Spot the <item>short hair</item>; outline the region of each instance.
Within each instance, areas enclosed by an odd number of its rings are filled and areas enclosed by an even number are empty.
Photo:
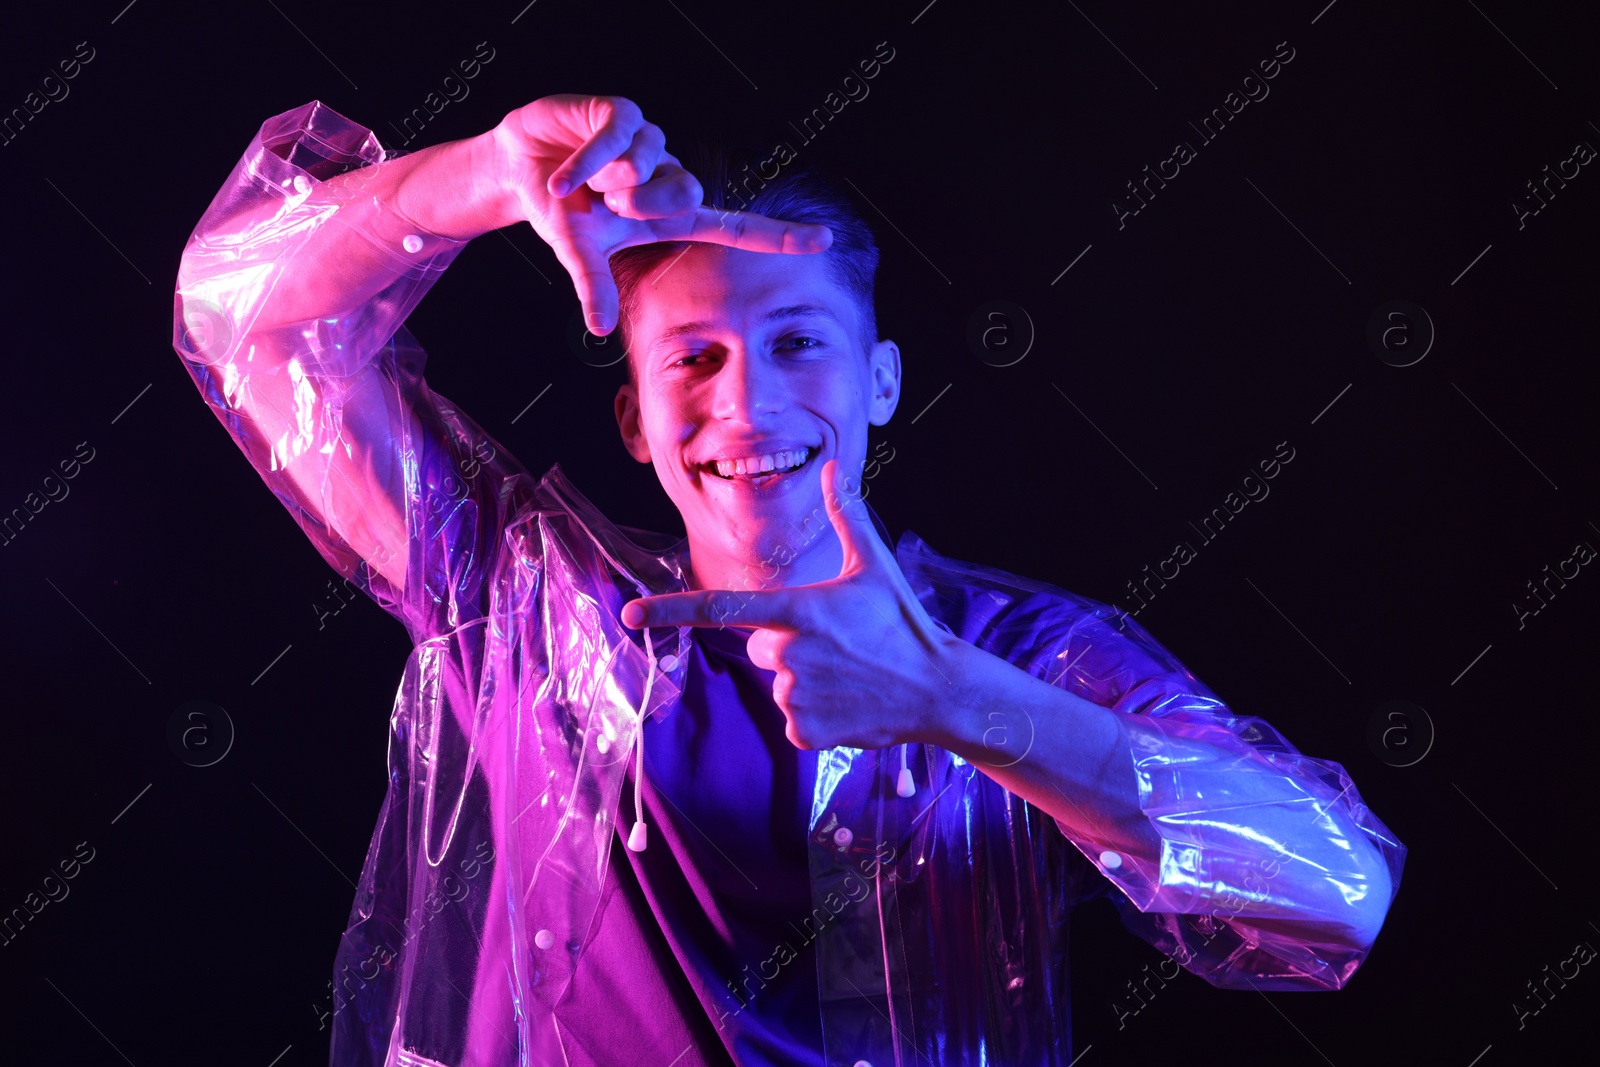
[[[703,205],[718,212],[740,211],[760,214],[771,219],[828,226],[833,240],[826,252],[807,254],[824,256],[829,278],[850,296],[857,312],[858,334],[867,353],[878,340],[874,288],[880,254],[873,233],[850,198],[815,168],[787,153],[788,163],[778,163],[778,154],[698,143],[681,157],[685,168],[703,184]],[[609,262],[619,292],[619,333],[626,353],[632,345],[628,327],[638,307],[639,288],[654,268],[699,242],[669,241],[629,247],[612,254]],[[625,359],[629,381],[637,383],[632,354]],[[762,174],[776,164],[780,170],[770,179]]]

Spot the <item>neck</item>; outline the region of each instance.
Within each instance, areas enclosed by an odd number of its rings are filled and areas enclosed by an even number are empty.
[[[803,585],[824,581],[838,576],[842,565],[842,552],[838,538],[830,525],[815,531],[794,531],[767,538],[752,538],[735,551],[729,552],[724,541],[698,537],[693,530],[688,533],[690,556],[688,575],[691,588],[746,591]]]

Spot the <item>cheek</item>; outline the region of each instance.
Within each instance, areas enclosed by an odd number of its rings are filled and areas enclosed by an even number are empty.
[[[832,427],[842,457],[865,450],[869,413],[866,393],[860,380],[853,378],[841,378],[833,381],[814,398],[812,409]]]
[[[814,413],[841,430],[857,421],[865,422],[867,394],[864,382],[859,375],[843,373],[835,367],[827,373],[808,375],[796,375],[790,384],[790,395],[796,404]]]
[[[683,445],[693,436],[695,428],[685,413],[682,399],[658,393],[642,411],[640,424],[655,463],[678,464]]]

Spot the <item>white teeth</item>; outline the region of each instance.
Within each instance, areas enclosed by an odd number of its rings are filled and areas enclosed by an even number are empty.
[[[810,450],[800,450],[786,450],[760,456],[716,460],[712,465],[716,473],[725,478],[741,475],[756,475],[785,470],[804,464]]]

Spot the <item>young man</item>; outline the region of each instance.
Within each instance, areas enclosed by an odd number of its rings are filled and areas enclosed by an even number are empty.
[[[391,721],[390,785],[335,966],[334,1064],[1070,1064],[1066,909],[1106,893],[1134,931],[1194,974],[1228,989],[1339,989],[1367,955],[1397,888],[1405,850],[1369,810],[1340,766],[1301,755],[1261,719],[1236,716],[1135,622],[1063,590],[939,555],[909,532],[892,552],[860,495],[869,426],[888,423],[900,397],[901,353],[878,335],[871,300],[877,248],[847,201],[793,167],[733,211],[717,175],[711,205],[631,101],[558,95],[521,107],[484,135],[386,159],[373,134],[315,102],[267,121],[195,230],[179,271],[175,347],[227,431],[332,566],[407,626],[414,642]],[[685,540],[616,528],[553,468],[536,478],[423,380],[424,354],[401,323],[469,239],[526,219],[571,273],[592,330],[626,335],[630,377],[614,409],[627,452],[652,466],[685,521]]]

